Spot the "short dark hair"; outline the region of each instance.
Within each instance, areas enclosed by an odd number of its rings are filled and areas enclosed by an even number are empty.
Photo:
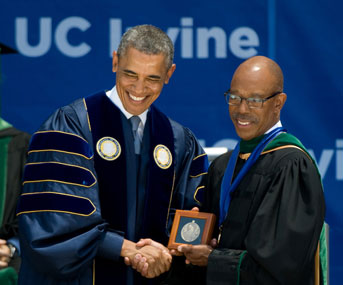
[[[166,63],[167,71],[171,67],[173,63],[174,51],[174,47],[173,43],[169,37],[165,32],[158,28],[152,25],[138,25],[126,31],[122,37],[117,51],[118,57],[120,60],[120,56],[124,56],[127,50],[131,47],[136,49],[141,52],[148,54],[164,54],[166,58]]]

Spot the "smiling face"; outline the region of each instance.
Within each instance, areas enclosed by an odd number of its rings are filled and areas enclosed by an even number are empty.
[[[139,115],[149,108],[152,103],[158,98],[164,85],[167,84],[175,69],[175,63],[167,71],[165,55],[163,54],[146,54],[131,47],[119,58],[116,52],[113,52],[113,72],[117,72],[116,79],[116,89],[123,105],[126,111],[133,115]]]
[[[282,91],[282,86],[280,86],[280,80],[270,67],[270,60],[265,62],[266,58],[262,57],[258,57],[257,59],[249,60],[240,65],[236,71],[231,82],[230,93],[237,95],[243,98],[253,97],[262,99],[267,97],[278,91]],[[280,94],[263,103],[263,107],[260,109],[253,109],[248,107],[246,101],[242,100],[241,104],[237,106],[229,106],[230,116],[238,136],[244,140],[249,140],[264,134],[269,129],[279,121],[280,117],[280,112],[286,100],[286,94],[280,92]]]

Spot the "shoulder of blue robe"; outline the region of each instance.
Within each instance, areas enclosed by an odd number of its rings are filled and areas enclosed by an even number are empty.
[[[36,272],[37,276],[48,273],[51,278],[70,278],[79,275],[81,271],[88,272],[92,265],[93,259],[98,255],[117,260],[119,256],[123,239],[118,234],[107,230],[107,224],[102,220],[98,192],[97,176],[94,169],[92,139],[88,121],[87,112],[83,99],[79,99],[73,103],[57,110],[42,126],[39,131],[34,134],[30,143],[28,161],[25,167],[23,182],[23,192],[18,203],[17,214],[19,218],[20,236],[23,258],[22,272]]]
[[[204,187],[202,182],[207,173],[208,165],[209,165],[207,156],[197,139],[191,130],[170,119],[169,118],[174,135],[175,143],[176,167],[176,177],[175,182],[176,188],[180,188],[179,193],[187,193],[188,199],[183,208],[186,209],[190,209],[195,206],[200,206],[203,201],[204,193],[203,194]]]

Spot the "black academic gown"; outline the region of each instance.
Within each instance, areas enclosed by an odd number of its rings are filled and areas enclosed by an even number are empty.
[[[227,217],[224,222],[219,245],[209,256],[207,271],[207,284],[238,284],[236,279],[240,278],[240,284],[269,285],[275,284],[304,285],[314,284],[314,257],[324,220],[325,208],[322,185],[316,167],[308,156],[302,151],[296,148],[285,148],[262,154],[245,176],[233,194]],[[221,184],[231,153],[225,153],[216,159],[210,166],[206,184],[206,193],[203,211],[214,212],[219,218],[219,207]],[[234,174],[235,177],[244,164],[245,160],[238,158]]]

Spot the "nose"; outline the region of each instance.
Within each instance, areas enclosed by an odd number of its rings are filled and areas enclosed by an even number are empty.
[[[247,113],[251,110],[250,109],[248,105],[246,100],[244,99],[242,99],[241,103],[236,107],[240,113]]]
[[[145,88],[146,88],[144,82],[141,80],[136,81],[133,85],[133,88],[136,94],[139,95],[144,94]]]

